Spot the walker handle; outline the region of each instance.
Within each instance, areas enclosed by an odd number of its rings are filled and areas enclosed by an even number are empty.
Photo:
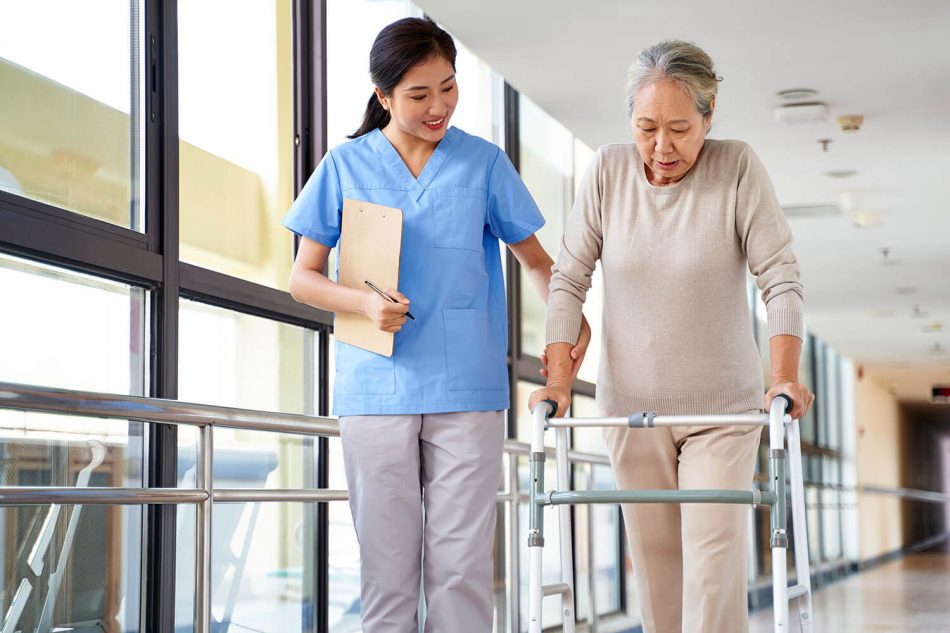
[[[786,413],[792,410],[794,403],[793,399],[789,395],[782,393],[776,395],[773,399],[773,401],[779,398],[785,399],[787,403],[785,410]]]
[[[558,408],[557,402],[551,399],[546,399],[540,402],[549,404],[551,408],[550,412],[545,415],[546,420],[547,419],[556,415]]]

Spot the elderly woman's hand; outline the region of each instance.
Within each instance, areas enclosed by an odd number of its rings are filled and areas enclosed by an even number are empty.
[[[592,337],[592,330],[586,318],[582,314],[582,321],[577,341],[570,354],[573,361],[571,380],[575,379],[581,367]],[[547,379],[548,371],[547,367],[548,363],[547,350],[544,350],[541,355],[542,368],[540,370],[540,374]]]
[[[569,409],[571,401],[571,391],[569,385],[557,384],[551,384],[544,388],[534,391],[529,398],[529,411],[533,412],[535,406],[539,403],[545,400],[551,400],[557,403],[557,409],[553,417],[563,417]]]
[[[766,409],[770,408],[773,399],[780,394],[784,394],[791,398],[793,404],[791,409],[788,413],[792,419],[801,419],[807,414],[815,399],[814,394],[809,391],[805,386],[797,382],[785,381],[774,383],[766,395]]]

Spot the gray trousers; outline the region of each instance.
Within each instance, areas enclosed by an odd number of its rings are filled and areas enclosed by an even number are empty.
[[[493,551],[497,495],[500,479],[505,424],[503,411],[413,415],[347,416],[339,419],[351,510],[361,551],[361,614],[364,633],[415,633],[418,629],[420,574],[424,590],[426,610],[425,625],[426,633],[491,633],[493,624]]]

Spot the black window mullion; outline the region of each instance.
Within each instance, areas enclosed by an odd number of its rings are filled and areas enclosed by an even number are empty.
[[[517,391],[519,375],[518,367],[521,356],[521,317],[522,313],[521,296],[520,264],[510,249],[505,249],[507,275],[508,317],[509,382],[511,403],[508,413],[508,438],[517,438]],[[520,171],[520,120],[519,93],[505,81],[503,98],[504,134],[504,149],[516,170]]]
[[[145,38],[145,190],[147,239],[150,249],[159,253],[162,259],[162,280],[153,294],[150,313],[151,329],[150,393],[152,397],[175,399],[178,394],[178,300],[179,286],[178,145],[177,0],[145,0],[146,11]],[[176,528],[176,505],[152,505],[147,507],[144,603],[144,630],[148,633],[173,633],[175,628]],[[172,425],[150,424],[147,480],[149,487],[177,487],[177,429]]]
[[[294,147],[294,195],[298,195],[327,150],[326,76],[326,0],[293,0],[293,15]],[[315,546],[309,551],[315,577],[312,594],[304,598],[314,606],[311,614],[303,613],[302,630],[326,633],[329,629],[328,609],[329,599],[329,524],[327,503],[311,504]],[[319,344],[317,358],[317,414],[329,415],[329,337],[332,327],[332,315],[300,304],[291,306],[285,305],[281,310],[286,314],[294,314],[311,320],[310,328],[318,322]],[[329,441],[325,438],[318,438],[315,468],[316,486],[324,488],[329,485]],[[288,235],[288,239],[294,239],[294,256],[297,249],[298,238]]]

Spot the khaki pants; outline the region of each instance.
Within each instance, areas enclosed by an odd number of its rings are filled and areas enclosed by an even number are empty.
[[[416,633],[421,575],[426,605],[425,628],[426,633],[490,633],[493,625],[493,546],[505,427],[504,411],[412,415],[347,416],[339,418],[350,505],[361,553],[361,616],[363,633]]]
[[[623,504],[622,510],[632,555],[645,633],[744,633],[748,631],[747,587],[749,506],[724,504]],[[618,489],[751,489],[761,426],[723,426],[719,427],[662,427],[647,429],[609,428],[604,432]]]

